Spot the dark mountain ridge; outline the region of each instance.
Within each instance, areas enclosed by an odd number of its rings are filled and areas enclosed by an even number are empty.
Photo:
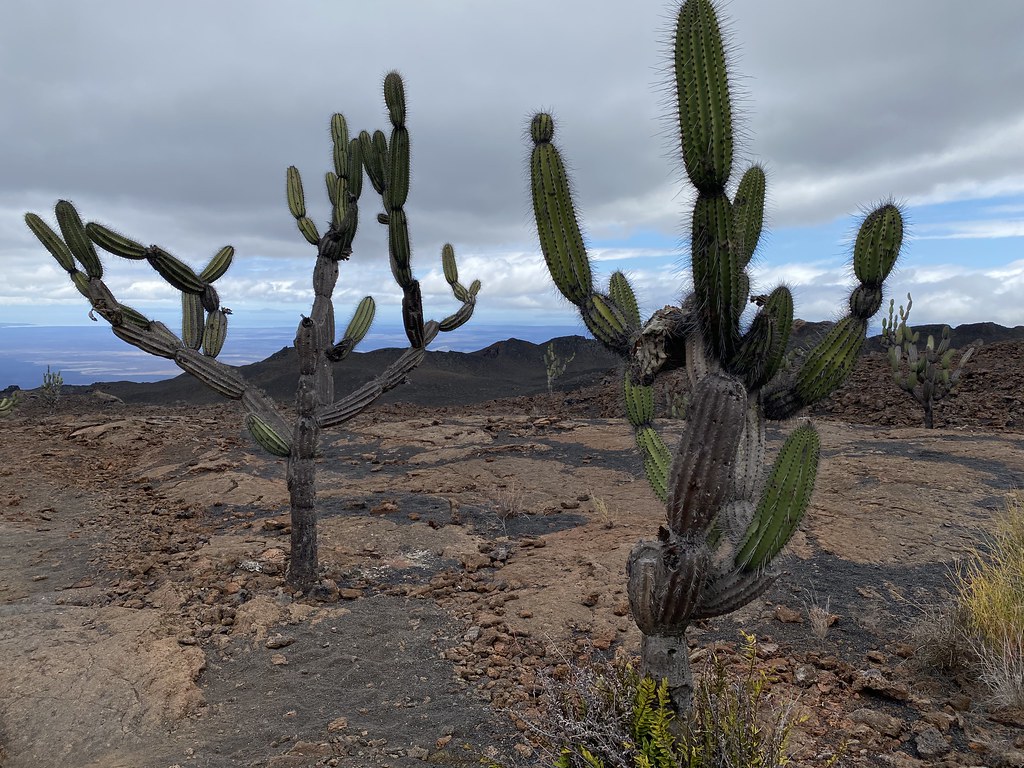
[[[422,364],[410,374],[408,382],[385,394],[378,402],[441,405],[466,405],[507,397],[541,394],[547,390],[545,358],[546,345],[512,338],[473,352],[428,351]],[[171,379],[151,383],[99,382],[89,387],[66,387],[71,391],[101,390],[134,404],[203,404],[219,402],[223,399],[188,374],[183,374]],[[595,340],[576,335],[551,340],[560,360],[571,358],[563,374],[553,382],[555,391],[568,391],[598,383],[621,361]],[[285,347],[262,361],[239,367],[244,377],[275,399],[290,405],[294,398],[297,381],[297,361],[294,347]],[[383,349],[363,353],[355,352],[335,365],[335,390],[339,399],[379,374],[405,350]],[[976,342],[1024,341],[1024,326],[1007,328],[991,322],[960,325],[951,332],[953,346],[959,349]],[[795,320],[790,347],[810,347],[832,327],[831,322],[807,322]],[[912,327],[921,334],[921,343],[931,334],[940,337],[942,325],[923,325]],[[874,336],[865,343],[864,354],[882,350],[881,336]]]

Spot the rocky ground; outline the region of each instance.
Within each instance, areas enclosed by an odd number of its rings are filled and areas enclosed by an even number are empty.
[[[496,401],[463,408],[392,404],[363,415],[327,439],[319,468],[320,542],[326,580],[315,595],[291,595],[282,583],[289,533],[283,462],[262,453],[241,429],[241,412],[232,405],[131,406],[77,393],[51,413],[29,395],[5,421],[0,483],[0,763],[4,766],[358,766],[479,765],[482,758],[529,764],[532,753],[525,728],[544,674],[564,675],[566,661],[638,649],[639,635],[627,612],[624,559],[638,537],[654,535],[662,515],[637,465],[610,376],[606,387]],[[802,720],[793,743],[796,765],[821,765],[845,742],[844,766],[1011,765],[1024,763],[1024,713],[990,708],[976,681],[921,665],[913,628],[947,597],[949,565],[976,544],[1010,494],[1024,486],[1023,392],[1008,374],[1024,366],[1018,342],[1009,353],[994,344],[977,355],[959,393],[936,411],[937,430],[919,429],[914,406],[862,362],[849,386],[817,411],[824,456],[811,509],[786,561],[786,575],[765,599],[692,631],[694,659],[713,650],[739,663],[740,630],[755,632],[778,701],[795,700]],[[835,621],[820,638],[808,622],[811,605],[827,606]],[[664,420],[671,436],[683,423]]]

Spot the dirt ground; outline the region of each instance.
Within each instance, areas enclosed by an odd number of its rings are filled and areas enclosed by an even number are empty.
[[[360,766],[479,765],[482,759],[530,761],[520,718],[528,716],[540,674],[567,659],[638,650],[639,633],[629,616],[623,572],[627,554],[639,537],[653,537],[663,515],[638,466],[628,425],[618,419],[578,417],[567,396],[493,403],[472,409],[386,408],[361,416],[326,439],[319,469],[320,548],[327,579],[315,595],[293,596],[283,586],[289,528],[283,461],[262,453],[241,429],[241,411],[230,405],[179,407],[125,406],[78,394],[53,415],[26,403],[3,421],[0,509],[0,765],[165,768],[192,766]],[[920,669],[914,663],[911,627],[947,594],[950,564],[976,544],[1010,494],[1024,487],[1024,434],[1015,431],[850,424],[818,417],[824,455],[810,511],[786,558],[786,574],[764,599],[690,632],[697,658],[709,646],[728,657],[740,643],[740,629],[756,633],[778,698],[796,700],[803,716],[793,743],[797,765],[819,765],[846,740],[845,765],[1011,765],[1024,751],[1024,714],[989,709],[974,682]],[[821,640],[808,627],[809,605],[826,605],[837,619]],[[665,421],[667,433],[678,432],[682,422]]]

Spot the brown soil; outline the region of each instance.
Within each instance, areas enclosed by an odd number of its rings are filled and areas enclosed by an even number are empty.
[[[28,397],[5,422],[0,491],[0,765],[23,766],[355,766],[478,765],[480,759],[528,756],[519,725],[541,673],[564,660],[639,648],[624,591],[625,558],[638,537],[653,537],[663,513],[646,484],[612,387],[449,408],[394,404],[365,414],[326,440],[318,477],[324,587],[313,596],[292,596],[283,587],[289,530],[283,463],[260,452],[241,429],[241,413],[230,404],[183,407],[127,406],[76,394],[51,415]],[[1024,479],[1021,388],[1007,373],[1024,365],[1018,356],[979,353],[957,396],[936,412],[937,430],[917,429],[915,411],[876,410],[892,394],[859,369],[850,385],[820,410],[823,459],[812,507],[786,561],[787,573],[766,598],[692,632],[692,642],[729,656],[744,630],[757,633],[777,696],[798,698],[803,720],[794,741],[797,765],[816,765],[844,739],[851,740],[843,765],[999,765],[1021,754],[1023,714],[986,709],[976,684],[915,665],[910,631],[925,609],[944,601],[950,564],[973,546]],[[810,633],[806,614],[813,599],[839,617],[822,641]],[[936,728],[949,753],[920,761],[922,731]],[[664,421],[669,436],[683,423]]]

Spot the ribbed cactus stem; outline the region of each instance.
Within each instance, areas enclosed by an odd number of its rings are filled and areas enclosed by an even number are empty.
[[[731,172],[733,145],[733,135],[728,76],[723,41],[714,7],[710,0],[688,0],[679,9],[675,36],[674,59],[682,153],[687,175],[700,194],[714,195],[723,192]]]

